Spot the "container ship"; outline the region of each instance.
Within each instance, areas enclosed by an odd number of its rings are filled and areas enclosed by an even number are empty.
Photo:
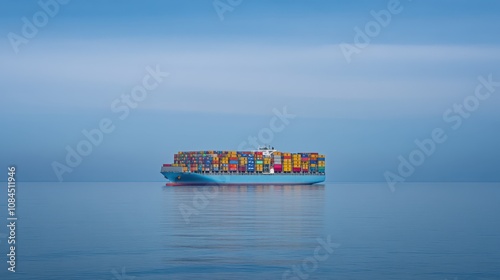
[[[162,165],[161,172],[168,181],[167,186],[200,185],[246,185],[250,184],[257,185],[267,184],[292,185],[308,185],[323,182],[325,178],[325,156],[317,153],[295,153],[281,152],[270,147],[262,147],[257,150],[251,151],[180,151],[174,155],[174,163]]]

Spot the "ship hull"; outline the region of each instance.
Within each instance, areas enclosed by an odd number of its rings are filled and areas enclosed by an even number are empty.
[[[161,172],[169,181],[168,185],[176,186],[189,185],[260,185],[264,184],[283,185],[308,185],[322,182],[326,179],[324,174],[206,174],[183,172]]]

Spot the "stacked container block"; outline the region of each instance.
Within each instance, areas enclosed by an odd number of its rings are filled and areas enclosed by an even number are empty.
[[[283,172],[286,173],[290,173],[292,170],[292,158],[291,153],[283,153]]]
[[[318,172],[321,173],[325,173],[325,155],[318,155]]]
[[[283,170],[282,160],[282,156],[281,152],[274,152],[272,156],[274,164],[273,166],[274,168],[274,172],[277,173],[281,173]]]
[[[309,153],[301,153],[301,169],[302,173],[308,173],[309,171]]]
[[[301,158],[301,154],[297,153],[293,153],[295,154],[292,154],[292,171],[295,173],[299,173],[301,170],[301,165],[302,163]]]

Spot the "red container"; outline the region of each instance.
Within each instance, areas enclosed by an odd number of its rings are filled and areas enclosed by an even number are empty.
[[[282,172],[282,168],[274,168],[274,172],[279,173],[281,173]]]
[[[172,165],[170,164],[163,164],[164,167],[170,167]]]
[[[301,170],[301,168],[299,167],[294,167],[293,170],[293,172],[300,172]]]
[[[246,171],[246,167],[244,166],[240,166],[238,169],[239,172],[245,172]]]
[[[282,168],[282,164],[274,164],[274,168],[277,169],[275,168],[280,168],[281,169]]]

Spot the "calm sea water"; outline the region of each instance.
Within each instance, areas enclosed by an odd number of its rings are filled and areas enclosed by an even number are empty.
[[[384,184],[329,184],[310,186],[165,187],[163,183],[24,183],[18,184],[17,273],[7,272],[7,250],[6,237],[7,195],[5,187],[0,195],[0,258],[0,279],[365,279],[427,279],[431,280],[500,279],[500,184],[403,184],[393,192]]]

